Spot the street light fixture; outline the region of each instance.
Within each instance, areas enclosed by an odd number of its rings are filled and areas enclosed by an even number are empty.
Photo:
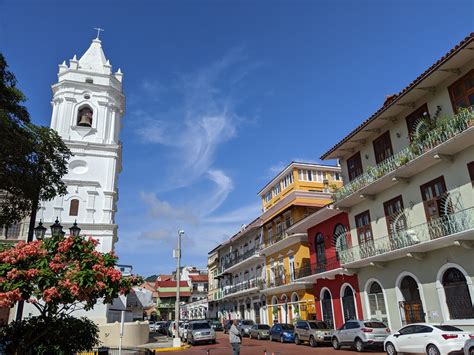
[[[72,236],[77,237],[80,235],[81,228],[78,227],[76,220],[75,221],[72,227],[69,228],[71,237]]]
[[[40,221],[37,227],[35,228],[34,229],[34,233],[37,240],[41,240],[44,239],[45,233],[47,229],[48,228],[45,228],[40,219]]]
[[[63,227],[59,222],[58,217],[57,217],[54,224],[50,226],[51,232],[53,236],[56,235],[63,235],[66,233],[63,231]]]

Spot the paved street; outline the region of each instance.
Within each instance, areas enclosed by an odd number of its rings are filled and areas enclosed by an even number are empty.
[[[342,355],[349,354],[356,355],[355,351],[347,348],[347,349],[336,351],[329,346],[312,348],[308,345],[302,345],[298,346],[292,343],[288,343],[282,344],[278,342],[272,342],[264,340],[259,341],[247,338],[243,338],[243,345],[241,348],[241,355],[263,355],[265,350],[267,355],[275,354],[276,355],[289,355],[296,354],[300,355],[313,354],[333,354]],[[228,340],[228,336],[223,334],[222,332],[218,332],[217,344],[210,345],[206,344],[202,345],[197,345],[179,353],[182,354],[196,354],[207,355],[206,353],[209,349],[209,355],[230,355],[232,352]],[[372,355],[383,354],[383,352],[377,351],[367,352]]]

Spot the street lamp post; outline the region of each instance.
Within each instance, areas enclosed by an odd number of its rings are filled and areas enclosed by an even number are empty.
[[[177,285],[176,292],[175,315],[175,325],[174,330],[173,347],[181,347],[181,340],[178,333],[179,326],[180,312],[180,269],[181,247],[181,238],[184,233],[184,230],[178,230],[178,244],[177,248],[174,252],[174,257],[177,258],[177,266],[176,275]]]

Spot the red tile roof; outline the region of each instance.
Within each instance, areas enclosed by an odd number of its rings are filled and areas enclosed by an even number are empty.
[[[162,287],[177,287],[177,282],[174,280],[166,280],[164,281],[158,281],[155,283],[155,287],[159,288]],[[179,282],[180,288],[185,287],[189,287],[188,283],[185,281],[181,281]]]
[[[397,94],[391,95],[385,101],[383,106],[371,116],[338,143],[320,157],[323,160],[340,147],[351,138],[384,112],[385,110],[393,105],[415,86],[428,76],[435,70],[443,64],[449,59],[474,40],[474,32],[472,32],[457,45],[448,52],[413,81]]]
[[[192,282],[207,282],[208,280],[208,275],[189,275],[189,279],[190,278]]]

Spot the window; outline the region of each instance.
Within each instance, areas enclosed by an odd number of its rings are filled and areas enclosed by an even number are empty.
[[[333,320],[333,316],[332,301],[330,292],[326,289],[323,294],[321,302],[322,314],[323,321],[328,324],[330,328],[334,328]]]
[[[468,170],[472,185],[474,186],[474,161],[472,162],[471,162],[467,164]]]
[[[309,181],[313,181],[313,172],[310,170],[308,170],[307,173],[307,180]]]
[[[373,145],[375,154],[375,159],[377,164],[389,158],[393,155],[393,153],[390,136],[389,131],[386,131],[386,132],[373,141]]]
[[[455,112],[462,107],[466,108],[474,105],[474,70],[471,70],[470,72],[449,87],[449,91],[452,105]]]
[[[452,267],[446,270],[442,278],[442,282],[446,297],[446,302],[450,315],[450,319],[470,319],[474,318],[474,309],[465,276],[459,269]]]
[[[398,232],[405,230],[407,226],[406,223],[406,218],[404,212],[403,214],[404,209],[402,197],[401,195],[383,203],[385,213],[388,232],[390,236],[397,236]]]
[[[405,335],[414,334],[416,331],[416,325],[410,325],[412,326],[407,326],[399,330],[398,333],[401,335]]]
[[[316,237],[315,238],[315,243],[317,267],[317,272],[321,272],[320,268],[324,267],[326,260],[325,250],[324,237],[322,233],[317,233]]]
[[[364,212],[355,216],[355,219],[357,232],[359,244],[367,243],[368,242],[373,240],[373,236],[371,228],[371,223],[369,210]]]
[[[289,185],[293,183],[293,174],[292,172],[288,174],[282,179],[282,185],[283,189],[287,188]]]
[[[324,172],[322,171],[315,171],[316,178],[315,180],[319,182],[323,182],[324,178]]]
[[[340,173],[338,172],[334,172],[333,175],[333,180],[339,181],[341,180]]]
[[[16,223],[6,227],[6,232],[5,230],[6,236],[5,234],[6,239],[18,239],[20,235],[21,225],[20,223]]]
[[[350,182],[363,173],[362,165],[361,161],[360,152],[358,152],[347,160],[347,166],[349,178]]]
[[[412,140],[414,135],[417,131],[420,126],[421,128],[421,123],[424,118],[429,118],[429,113],[427,105],[425,103],[413,112],[409,114],[406,118],[406,122],[408,130],[410,142]]]
[[[344,320],[347,321],[353,319],[357,319],[356,310],[354,299],[354,295],[351,287],[347,286],[346,286],[343,293],[342,298],[343,312],[344,316]],[[347,324],[347,328],[349,329],[358,328],[360,323],[356,322],[348,322]],[[351,324],[351,328],[349,328],[349,324]]]
[[[388,319],[385,304],[384,297],[381,286],[378,282],[372,282],[372,283],[369,289],[368,296],[370,312],[370,318],[377,319],[383,322],[387,322]]]
[[[406,324],[421,322],[425,322],[425,315],[417,282],[413,277],[406,275],[401,281],[400,285],[400,289],[402,296],[404,300],[399,304],[402,313],[403,321]]]
[[[449,212],[446,208],[443,203],[442,198],[446,191],[446,187],[443,175],[425,184],[420,186],[422,197],[424,204],[425,212],[428,222],[435,218],[448,214]]]
[[[79,200],[77,199],[73,199],[70,201],[70,205],[69,214],[71,216],[78,216],[79,202]]]
[[[91,108],[87,106],[85,106],[79,110],[77,118],[77,124],[78,126],[82,126],[91,127],[92,125],[93,112]]]
[[[277,196],[281,191],[281,188],[279,183],[277,184],[274,186],[273,186],[272,190],[273,196]]]
[[[267,202],[268,202],[272,199],[272,195],[270,190],[269,192],[265,193],[264,197],[264,201]]]

